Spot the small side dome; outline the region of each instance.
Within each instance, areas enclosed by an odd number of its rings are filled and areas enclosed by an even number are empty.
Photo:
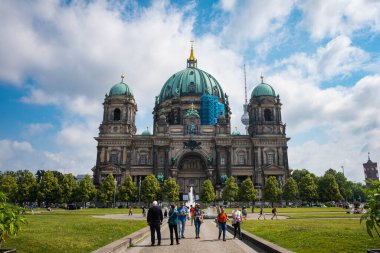
[[[147,127],[147,129],[143,131],[141,135],[146,136],[150,136],[151,134],[149,130],[149,127]]]
[[[276,97],[276,95],[274,89],[268,84],[264,83],[260,83],[260,84],[256,86],[253,90],[251,94],[251,97],[266,96],[271,96]]]
[[[241,135],[239,131],[238,131],[236,127],[235,129],[232,133],[231,135],[236,136],[240,136]]]
[[[122,95],[133,96],[133,94],[131,90],[127,84],[123,82],[124,76],[123,74],[121,77],[121,82],[116,84],[110,89],[109,96],[118,95]]]
[[[198,118],[200,118],[199,112],[195,109],[194,110],[194,106],[192,103],[191,108],[192,109],[188,109],[185,114],[186,119],[187,118],[192,116]]]
[[[261,74],[261,79],[262,79],[261,83],[256,86],[253,90],[251,94],[251,99],[252,97],[267,96],[271,96],[276,97],[276,94],[274,90],[271,85],[268,84],[263,82],[264,77]]]

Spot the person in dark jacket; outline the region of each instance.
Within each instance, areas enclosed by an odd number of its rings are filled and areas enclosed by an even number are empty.
[[[163,214],[161,209],[158,205],[157,201],[153,201],[153,205],[148,211],[147,217],[147,221],[150,227],[151,235],[151,246],[155,246],[155,231],[157,234],[157,239],[158,241],[157,245],[161,245],[161,234],[160,227],[162,223],[163,219]]]

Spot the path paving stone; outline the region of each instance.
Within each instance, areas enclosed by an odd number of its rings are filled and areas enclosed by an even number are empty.
[[[162,239],[160,246],[151,246],[150,235],[138,244],[130,248],[125,252],[130,253],[138,253],[163,252],[168,253],[173,252],[177,253],[194,252],[202,252],[221,253],[225,252],[234,253],[250,252],[253,253],[257,252],[264,253],[258,249],[253,249],[238,239],[233,239],[233,235],[227,232],[226,235],[226,241],[218,240],[218,229],[212,220],[206,220],[201,226],[200,239],[195,239],[195,227],[191,226],[189,222],[186,223],[185,234],[185,238],[181,239],[179,245],[176,245],[174,240],[174,245],[170,245],[170,238],[169,229],[167,224],[163,225],[161,229]]]

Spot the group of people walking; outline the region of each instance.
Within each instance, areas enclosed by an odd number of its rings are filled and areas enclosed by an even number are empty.
[[[158,204],[155,200],[152,207],[148,210],[147,217],[147,221],[150,226],[151,236],[151,245],[154,246],[156,241],[155,235],[157,234],[157,245],[161,245],[161,234],[160,227],[162,224],[164,217],[168,217],[168,223],[170,234],[170,245],[174,245],[174,237],[176,241],[176,244],[180,244],[180,239],[185,238],[186,221],[191,219],[191,227],[194,223],[195,229],[195,239],[200,239],[200,228],[203,221],[203,213],[198,204],[194,206],[187,207],[182,202],[178,208],[172,203],[168,212],[165,208],[165,216]],[[247,215],[246,211],[240,211],[238,206],[236,206],[231,215],[232,220],[231,221],[234,228],[234,238],[242,239],[241,229],[240,226]],[[226,230],[227,226],[226,224],[229,219],[227,214],[225,212],[223,207],[219,207],[217,218],[215,220],[217,226],[219,230],[218,239],[222,237],[223,241],[226,241]]]
[[[191,218],[191,225],[195,224],[195,229],[196,239],[200,239],[200,227],[203,222],[203,214],[198,204],[193,208],[191,205],[190,209],[183,204],[182,202],[178,208],[173,203],[170,207],[170,209],[167,213],[170,236],[170,245],[174,245],[174,236],[176,240],[176,244],[180,244],[179,240],[185,237],[185,233],[186,221]],[[147,221],[150,226],[151,234],[151,245],[154,246],[155,244],[155,234],[157,234],[157,245],[161,245],[161,236],[160,225],[162,225],[163,218],[164,216],[161,209],[158,205],[157,201],[154,201],[152,207],[148,211],[147,217]]]

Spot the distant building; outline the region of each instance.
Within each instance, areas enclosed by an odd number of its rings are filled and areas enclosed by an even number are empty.
[[[377,168],[377,164],[376,162],[372,162],[370,159],[369,152],[368,155],[368,159],[367,163],[363,163],[364,170],[365,176],[365,180],[370,179],[376,180],[379,181],[379,177]]]
[[[83,179],[84,181],[84,178],[88,175],[86,174],[80,174],[82,175],[77,175],[76,178],[77,183],[80,183]],[[91,174],[90,177],[92,178]]]

